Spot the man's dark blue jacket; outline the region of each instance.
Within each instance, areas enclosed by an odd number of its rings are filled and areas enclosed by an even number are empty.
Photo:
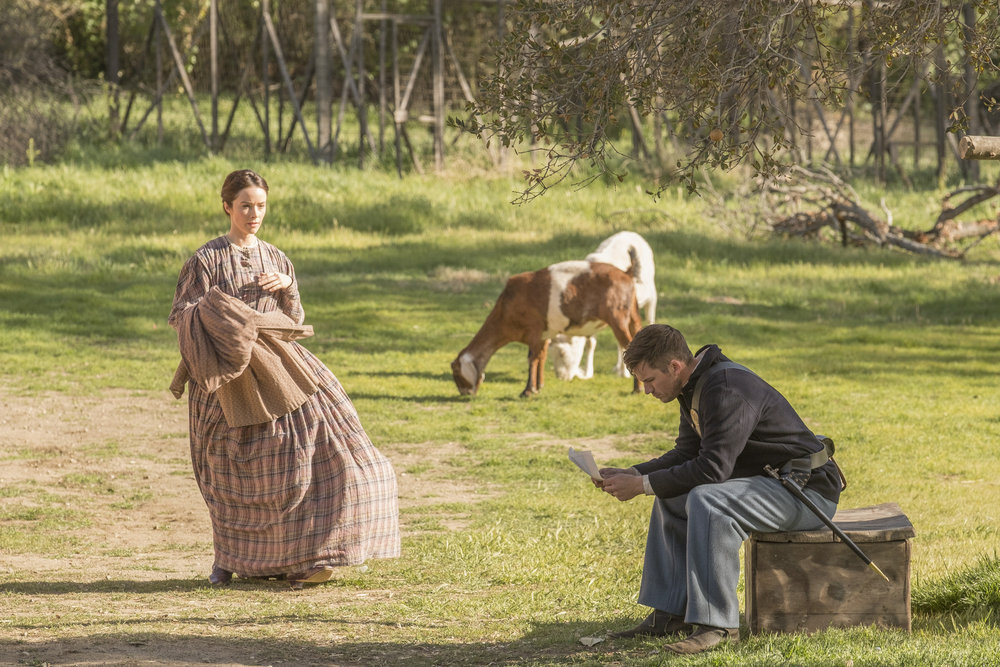
[[[691,420],[691,402],[698,379],[714,365],[728,360],[716,345],[708,345],[698,351],[703,357],[678,398],[681,416],[675,447],[660,457],[635,466],[641,474],[648,475],[651,488],[657,496],[666,498],[684,494],[699,485],[764,474],[764,465],[779,468],[791,459],[807,456],[822,449],[822,445],[782,395],[754,373],[742,369],[726,368],[712,374],[702,387],[698,413],[702,436],[696,431]],[[841,477],[835,463],[830,461],[813,471],[806,486],[835,502],[840,499]]]

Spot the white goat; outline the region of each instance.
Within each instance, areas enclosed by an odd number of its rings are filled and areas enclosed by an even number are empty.
[[[633,275],[605,262],[566,261],[537,271],[518,274],[510,277],[487,318],[472,340],[458,355],[451,365],[455,383],[462,395],[475,394],[483,381],[485,366],[496,351],[510,342],[521,342],[529,347],[529,364],[528,379],[522,397],[537,393],[543,384],[543,368],[551,338],[561,333],[590,337],[606,325],[611,328],[620,346],[626,347],[640,327],[640,321]],[[638,381],[633,378],[633,391],[639,391]]]
[[[647,324],[654,322],[657,302],[657,294],[654,279],[655,270],[652,250],[643,237],[635,232],[625,231],[615,234],[603,241],[594,252],[586,256],[586,261],[609,263],[624,271],[634,270],[638,307],[644,310]],[[553,340],[550,349],[557,378],[564,380],[593,378],[593,358],[597,338],[559,334]],[[619,345],[617,361],[613,372],[622,377],[628,377],[629,373],[622,360],[623,346]],[[638,264],[633,266],[633,260]]]

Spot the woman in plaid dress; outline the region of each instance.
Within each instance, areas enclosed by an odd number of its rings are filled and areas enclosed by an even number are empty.
[[[285,577],[295,586],[329,580],[335,566],[360,564],[367,559],[399,556],[398,508],[396,478],[390,462],[371,443],[350,400],[333,374],[317,357],[297,343],[292,343],[316,377],[318,388],[300,407],[267,423],[229,427],[217,397],[189,381],[190,446],[195,476],[211,515],[215,556],[210,582],[227,584],[235,573],[242,577]],[[262,313],[281,311],[298,325],[305,321],[292,264],[281,250],[255,237],[266,213],[267,185],[263,178],[248,169],[227,175],[222,190],[223,209],[230,219],[230,232],[206,243],[186,262],[180,273],[169,321],[176,329],[184,311],[197,305],[213,286]]]

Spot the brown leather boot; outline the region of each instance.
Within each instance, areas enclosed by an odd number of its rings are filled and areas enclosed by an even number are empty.
[[[727,629],[701,625],[688,637],[675,643],[664,645],[663,649],[679,654],[694,654],[715,648],[724,642],[731,641],[739,641],[739,632],[738,628]]]
[[[297,590],[303,588],[305,584],[317,584],[329,581],[332,577],[334,569],[328,566],[318,566],[304,572],[290,574],[286,577],[290,582],[290,587]]]
[[[638,636],[666,636],[676,634],[688,634],[694,627],[684,622],[682,618],[661,610],[654,609],[640,624],[628,630],[609,634],[609,638],[630,638]]]
[[[209,576],[210,583],[217,586],[230,584],[233,576],[233,573],[217,566],[214,566]]]

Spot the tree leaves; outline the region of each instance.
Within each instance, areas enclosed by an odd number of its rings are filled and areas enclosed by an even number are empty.
[[[659,187],[671,181],[695,182],[690,176],[706,165],[726,169],[748,162],[757,171],[772,171],[781,164],[778,158],[806,128],[799,126],[794,106],[817,103],[841,104],[849,82],[858,80],[858,66],[907,68],[932,59],[938,43],[951,44],[949,67],[959,71],[966,61],[983,72],[997,70],[990,57],[998,35],[997,9],[981,1],[975,31],[961,33],[961,7],[936,2],[862,4],[847,0],[818,3],[780,3],[767,0],[555,0],[548,2],[525,0],[509,10],[508,32],[497,45],[496,74],[484,80],[475,109],[482,119],[475,132],[485,138],[501,137],[505,145],[520,146],[527,140],[531,151],[544,144],[547,164],[534,174],[524,195],[529,199],[567,177],[574,162],[585,159],[601,170],[618,151],[613,141],[631,107],[640,118],[667,117],[675,135],[689,142],[689,153]]]

